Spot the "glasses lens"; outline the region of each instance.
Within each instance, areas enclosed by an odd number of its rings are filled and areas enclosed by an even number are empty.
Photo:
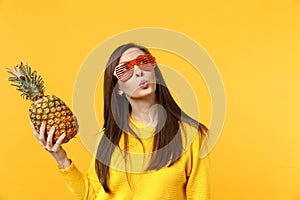
[[[130,79],[133,74],[133,68],[132,68],[130,63],[124,63],[120,65],[115,68],[117,78],[122,81],[126,81],[126,80]]]
[[[142,56],[137,58],[136,60],[137,64],[142,70],[149,71],[155,68],[156,65],[155,58],[149,54],[144,54],[146,55],[142,55]]]

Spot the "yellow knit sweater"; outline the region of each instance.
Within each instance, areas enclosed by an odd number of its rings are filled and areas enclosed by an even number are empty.
[[[119,145],[112,156],[109,180],[108,185],[112,193],[109,194],[105,192],[100,183],[96,174],[95,167],[95,161],[92,159],[88,172],[84,173],[80,172],[73,163],[66,169],[58,169],[65,179],[68,187],[77,199],[100,200],[109,200],[111,199],[122,200],[206,200],[211,199],[211,176],[208,156],[202,159],[199,158],[200,147],[203,142],[202,137],[195,128],[184,123],[180,127],[182,131],[183,145],[185,150],[180,159],[170,167],[165,167],[159,170],[147,172],[141,172],[147,162],[147,153],[151,152],[153,141],[153,137],[141,138],[145,147],[144,152],[141,143],[133,136],[128,134],[129,143],[130,161],[127,165],[127,178],[125,171],[125,164],[121,158],[119,149],[124,150],[123,140],[124,142],[124,136],[121,137]],[[153,135],[154,127],[149,127],[142,124],[131,118],[131,126],[137,134],[149,135]]]

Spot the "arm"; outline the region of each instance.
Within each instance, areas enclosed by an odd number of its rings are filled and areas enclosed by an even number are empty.
[[[190,200],[208,200],[212,199],[212,190],[210,162],[208,154],[206,157],[200,159],[199,155],[200,151],[201,143],[201,138],[200,134],[196,134],[195,139],[192,144],[190,150],[190,157],[188,169],[188,178],[186,191],[187,199]]]
[[[71,163],[69,167],[65,169],[60,169],[58,165],[58,170],[63,176],[67,184],[67,186],[76,199],[85,200],[91,200],[96,199],[97,195],[101,189],[101,185],[95,172],[95,165],[94,158],[91,163],[87,174],[80,172],[74,164],[75,163]]]
[[[94,162],[92,162],[88,173],[84,174],[79,171],[69,158],[64,150],[61,146],[61,144],[66,134],[62,134],[56,142],[55,144],[52,143],[55,130],[53,126],[48,133],[48,137],[45,139],[45,126],[43,123],[40,129],[39,134],[35,129],[34,125],[31,123],[31,127],[35,136],[38,140],[41,146],[50,153],[57,163],[59,172],[61,173],[66,181],[68,187],[73,194],[77,199],[96,199],[96,196],[100,190],[100,183],[94,169]]]

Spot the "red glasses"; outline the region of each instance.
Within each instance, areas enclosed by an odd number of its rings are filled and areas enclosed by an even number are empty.
[[[134,72],[134,65],[136,65],[142,70],[146,71],[150,71],[156,67],[156,61],[154,57],[150,54],[143,54],[132,60],[123,62],[116,66],[114,71],[114,75],[121,81],[126,81],[132,77]]]

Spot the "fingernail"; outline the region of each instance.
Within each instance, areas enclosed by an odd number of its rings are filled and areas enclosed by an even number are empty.
[[[53,130],[55,127],[56,126],[52,126],[51,129]]]

